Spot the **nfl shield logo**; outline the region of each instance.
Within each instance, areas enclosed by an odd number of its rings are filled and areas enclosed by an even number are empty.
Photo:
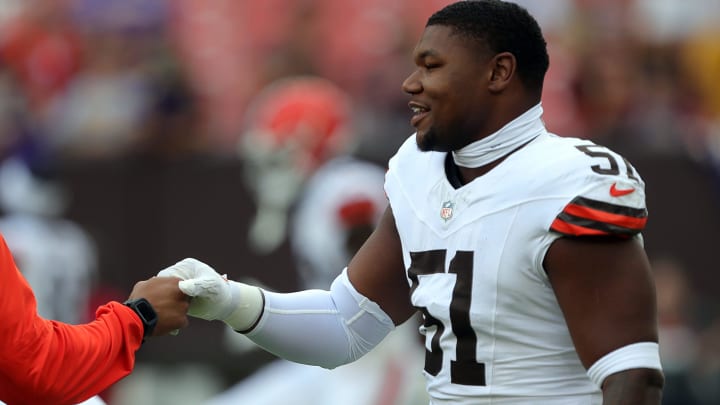
[[[453,212],[454,203],[451,202],[451,201],[447,201],[442,204],[441,212],[440,210],[440,216],[443,220],[447,221],[452,218]]]

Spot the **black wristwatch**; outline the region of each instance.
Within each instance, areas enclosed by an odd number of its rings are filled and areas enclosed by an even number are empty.
[[[144,298],[140,298],[136,299],[131,299],[124,302],[124,304],[134,310],[136,314],[140,317],[144,327],[144,339],[151,336],[158,320],[157,314],[149,301]]]

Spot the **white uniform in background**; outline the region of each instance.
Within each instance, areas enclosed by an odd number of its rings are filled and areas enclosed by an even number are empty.
[[[95,247],[85,232],[74,223],[61,219],[41,217],[23,214],[14,214],[0,218],[0,231],[4,236],[16,262],[18,267],[33,289],[38,305],[38,313],[45,318],[75,324],[86,322],[88,314],[88,303],[93,281],[96,276],[97,261]]]
[[[619,235],[623,237],[638,235],[646,220],[644,184],[635,171],[621,156],[587,140],[560,137],[547,133],[542,126],[539,136],[509,157],[488,173],[459,188],[453,187],[445,173],[446,153],[418,151],[414,135],[409,138],[390,161],[386,190],[401,239],[408,280],[411,285],[411,302],[424,313],[425,346],[428,351],[425,374],[433,405],[460,405],[536,403],[547,405],[601,404],[601,391],[589,378],[576,353],[562,313],[543,267],[544,256],[552,242],[563,235]]]
[[[225,392],[208,401],[205,405],[271,405],[282,404],[305,405],[413,405],[428,403],[421,371],[423,366],[424,356],[417,329],[418,321],[414,318],[397,328],[374,350],[355,362],[332,370],[280,360],[273,361]],[[358,221],[369,220],[369,226],[376,224],[387,204],[383,188],[385,170],[373,164],[347,157],[340,157],[330,161],[317,170],[307,184],[291,218],[290,242],[297,259],[304,288],[329,288],[331,282],[343,270],[353,253],[345,247],[348,226]]]
[[[92,239],[80,226],[62,217],[67,201],[65,194],[57,183],[35,177],[22,161],[12,158],[5,161],[0,168],[0,201],[4,214],[0,219],[0,231],[4,236],[18,266],[32,288],[38,304],[38,313],[45,318],[73,324],[87,322],[88,302],[93,280],[97,275],[97,251]]]
[[[365,221],[374,228],[388,203],[383,188],[385,170],[374,164],[345,156],[341,156],[330,161],[319,168],[308,181],[293,211],[289,236],[292,250],[297,260],[302,279],[303,288],[315,288],[328,289],[331,283],[347,264],[355,252],[348,250],[345,244],[349,227],[352,221]]]

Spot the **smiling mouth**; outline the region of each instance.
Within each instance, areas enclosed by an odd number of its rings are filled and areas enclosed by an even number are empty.
[[[428,115],[430,110],[428,108],[414,104],[411,104],[410,107],[413,114],[410,122],[413,127],[417,127],[422,120]]]

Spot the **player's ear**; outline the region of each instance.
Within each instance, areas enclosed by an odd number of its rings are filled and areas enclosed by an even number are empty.
[[[489,90],[494,93],[502,92],[509,84],[515,73],[517,63],[514,55],[509,52],[501,52],[492,57],[489,64],[490,70],[490,75],[488,87]]]

